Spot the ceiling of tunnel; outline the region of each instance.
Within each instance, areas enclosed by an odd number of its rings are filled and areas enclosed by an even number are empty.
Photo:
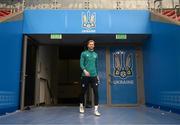
[[[151,35],[143,34],[129,34],[127,35],[127,39],[116,39],[116,34],[64,34],[62,35],[62,39],[51,39],[50,34],[36,34],[32,35],[33,34],[29,35],[28,36],[40,44],[63,45],[83,45],[83,42],[88,41],[86,40],[91,39],[95,40],[96,44],[99,45],[106,45],[120,43],[141,43],[141,44],[147,41],[150,36]]]

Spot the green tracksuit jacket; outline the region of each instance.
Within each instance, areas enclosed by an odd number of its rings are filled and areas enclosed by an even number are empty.
[[[81,53],[80,62],[80,66],[82,70],[85,70],[84,69],[90,73],[90,77],[94,77],[98,75],[97,64],[98,56],[96,52],[88,50],[86,50]],[[85,76],[84,72],[82,74],[82,76]]]

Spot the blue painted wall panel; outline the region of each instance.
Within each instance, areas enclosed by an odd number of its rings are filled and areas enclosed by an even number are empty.
[[[121,46],[117,47],[111,47],[110,50],[110,63],[111,79],[111,100],[112,104],[137,104],[137,91],[136,72],[136,63],[135,52],[135,48],[130,46],[128,47],[124,46]]]
[[[33,33],[49,33],[47,32],[53,33],[66,32],[64,30],[67,25],[65,24],[67,23],[65,19],[66,12],[59,11],[53,10],[55,11],[46,10],[48,11],[38,10],[27,10],[25,11],[24,12],[24,24],[23,29],[24,27],[24,33],[28,33],[26,34]]]
[[[107,85],[106,70],[106,49],[101,47],[99,48],[97,48],[96,51],[98,54],[98,74],[100,79],[99,90],[99,103],[102,104],[107,104]]]
[[[145,43],[143,55],[144,53],[144,77],[145,91],[146,103],[149,104],[159,105],[162,106],[176,109],[180,109],[180,55],[179,57],[180,50],[180,28],[176,25],[161,23],[156,22],[152,22],[152,36],[150,40]]]
[[[151,32],[150,23],[149,18],[150,16],[148,11],[132,10],[124,10],[118,11],[114,10],[109,12],[110,22],[110,31],[114,33],[121,33],[138,34],[150,34]]]
[[[149,21],[149,17],[150,15],[148,11],[140,10],[122,10],[118,11],[112,10],[93,10],[89,11],[85,10],[26,10],[24,13],[24,27],[23,32],[27,34],[36,34],[34,33],[41,34],[61,33],[66,34],[85,34],[89,33],[96,34],[111,34],[115,33],[144,34],[151,34],[151,30]],[[82,27],[82,17],[83,13],[91,15],[91,14],[95,13],[96,27],[89,30],[91,30],[92,31],[87,31],[86,29]],[[86,30],[86,32],[83,31]]]
[[[0,60],[1,58],[0,65],[0,114],[4,114],[3,113],[12,111],[18,109],[19,105],[20,82],[20,76],[21,62],[21,58],[22,38],[22,21],[18,21],[16,22],[0,23]]]

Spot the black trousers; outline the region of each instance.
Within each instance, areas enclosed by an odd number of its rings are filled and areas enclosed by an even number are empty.
[[[84,97],[87,91],[89,84],[90,84],[93,89],[94,95],[94,99],[95,105],[98,105],[99,101],[98,90],[98,82],[97,77],[84,77],[86,76],[82,77],[81,81],[81,85],[82,89],[80,96],[80,103],[83,103],[84,106]]]

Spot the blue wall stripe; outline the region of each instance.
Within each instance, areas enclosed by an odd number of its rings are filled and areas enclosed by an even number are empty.
[[[24,27],[23,32],[27,34],[49,34],[53,33],[72,34],[85,34],[89,33],[96,34],[108,34],[118,33],[137,34],[151,34],[150,22],[149,18],[150,14],[148,11],[144,10],[123,10],[119,11],[111,10],[89,10],[91,11],[83,10],[26,10],[24,13]],[[95,13],[96,27],[91,29],[87,32],[83,32],[87,30],[82,27],[82,17],[83,13],[87,14],[88,12],[91,14]]]

